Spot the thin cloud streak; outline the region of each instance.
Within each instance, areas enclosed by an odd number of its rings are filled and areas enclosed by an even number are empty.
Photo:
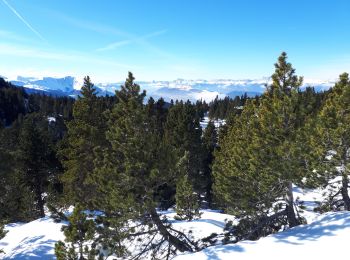
[[[119,47],[127,45],[134,43],[143,43],[143,41],[153,37],[161,35],[166,33],[168,31],[166,30],[159,30],[161,31],[156,31],[141,37],[131,38],[133,39],[127,40],[114,42],[104,47],[100,48],[99,48],[95,51],[104,51],[113,50]]]
[[[128,40],[123,40],[125,41],[120,41],[112,43],[104,47],[96,49],[96,51],[100,52],[103,51],[112,50],[117,48],[120,47],[131,44],[134,41]]]
[[[2,0],[3,3],[18,17],[28,28],[42,40],[46,42],[47,42],[45,38],[36,30],[17,12],[6,0]]]
[[[55,11],[49,10],[45,10],[49,13],[67,23],[76,27],[103,34],[113,35],[126,38],[125,42],[126,41],[133,41],[147,50],[155,54],[164,59],[179,60],[179,57],[161,49],[158,47],[150,43],[145,39],[139,37],[131,33],[126,32],[116,28],[91,22],[86,20],[80,20]],[[164,34],[166,30],[163,30]],[[126,43],[122,43],[125,45]]]
[[[29,39],[27,39],[14,33],[9,31],[3,30],[0,29],[0,38],[5,39],[13,40],[18,41],[29,41]]]
[[[45,51],[33,48],[30,48],[22,46],[17,46],[5,44],[0,44],[0,55],[7,56],[13,56],[25,58],[32,58],[48,60],[66,61],[77,62],[86,62],[96,64],[111,66],[123,68],[128,69],[135,68],[135,66],[132,66],[102,59],[97,57],[92,57],[79,53],[64,53],[48,51]]]

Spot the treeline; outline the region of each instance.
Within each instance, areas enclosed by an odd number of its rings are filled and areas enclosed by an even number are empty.
[[[147,257],[166,259],[179,252],[200,250],[223,237],[225,242],[236,242],[243,239],[255,239],[277,231],[284,227],[292,227],[304,223],[299,213],[303,205],[294,201],[292,184],[313,188],[327,186],[337,175],[341,179],[340,186],[319,208],[321,212],[341,209],[350,210],[350,199],[348,194],[349,126],[350,81],[347,74],[342,74],[338,83],[330,91],[318,93],[311,87],[301,92],[302,78],[295,75],[295,70],[287,60],[287,55],[283,52],[275,65],[272,81],[262,96],[254,98],[244,96],[233,99],[215,100],[209,104],[201,101],[195,103],[178,101],[168,104],[162,99],[145,101],[146,93],[141,91],[131,73],[114,97],[98,97],[94,86],[89,77],[85,78],[81,93],[66,116],[61,116],[67,103],[55,107],[54,102],[45,108],[46,113],[40,113],[43,105],[35,112],[26,112],[7,122],[13,122],[1,130],[0,157],[1,187],[0,217],[7,222],[18,221],[28,221],[44,215],[47,206],[55,218],[68,220],[70,224],[63,229],[67,240],[56,243],[55,252],[58,259],[96,259],[112,255],[122,258],[143,259]],[[208,238],[196,242],[191,235],[175,229],[157,211],[175,207],[177,219],[190,220],[199,217],[201,207],[221,209],[237,217],[241,221],[236,225],[228,224],[222,234],[214,234]],[[218,131],[211,120],[205,129],[200,128],[200,122],[207,111],[211,119],[228,119],[227,124]],[[61,211],[73,205],[75,210],[69,217],[65,216]],[[56,125],[63,118],[63,135],[58,135]],[[56,121],[47,119],[52,116]]]
[[[218,96],[212,101],[208,105],[204,102],[206,106],[206,111],[208,111],[208,115],[211,120],[225,119],[226,120],[230,118],[235,115],[239,115],[243,110],[243,108],[247,101],[254,99],[258,103],[260,96],[250,97],[246,94],[241,96],[237,96],[234,98],[226,97],[222,99],[219,99]],[[321,105],[324,98],[324,92],[316,93],[313,87],[307,87],[302,91],[297,92],[300,96],[300,102],[307,104],[307,106],[311,107],[316,111]]]
[[[0,179],[1,183],[0,216],[2,222],[28,221],[44,216],[48,208],[57,216],[64,216],[57,210],[74,205],[86,209],[103,211],[106,216],[102,221],[105,225],[118,227],[132,220],[144,222],[143,229],[152,225],[158,226],[151,232],[159,232],[173,242],[169,244],[172,250],[179,248],[183,251],[194,246],[185,242],[186,236],[171,230],[157,214],[156,208],[167,209],[175,204],[175,197],[179,206],[182,202],[184,207],[178,207],[178,218],[191,219],[197,214],[201,205],[208,206],[212,203],[210,166],[212,161],[212,155],[216,142],[216,129],[211,124],[203,134],[199,123],[208,108],[206,103],[200,101],[196,103],[177,101],[170,104],[161,99],[155,101],[151,97],[145,105],[144,99],[145,94],[135,82],[131,72],[125,84],[113,97],[97,97],[95,88],[87,76],[80,95],[76,101],[68,98],[55,98],[42,95],[28,95],[20,88],[15,87],[4,81],[1,89],[2,125],[0,132]],[[123,234],[119,242],[127,236],[138,236],[130,226]],[[126,255],[126,248],[117,247],[112,253]],[[58,249],[58,252],[67,252],[61,259],[67,259],[69,251]],[[146,252],[153,251],[151,245]],[[81,215],[79,211],[71,216]],[[113,236],[104,239],[117,239]],[[14,106],[22,109],[12,110]],[[175,191],[183,189],[181,193]],[[187,195],[193,199],[189,201]]]
[[[238,114],[242,111],[243,107],[248,99],[249,99],[247,95],[248,94],[246,94],[241,96],[237,96],[234,98],[226,97],[223,99],[219,99],[218,96],[211,102],[209,104],[208,117],[214,120],[221,119],[227,119],[234,114]],[[256,99],[260,98],[257,95]]]
[[[58,98],[37,94],[33,94],[29,95],[21,88],[14,86],[0,78],[0,192],[1,196],[0,201],[0,224],[9,222],[28,221],[44,215],[44,205],[46,201],[54,198],[54,194],[62,193],[62,184],[58,177],[58,173],[62,172],[62,167],[57,155],[57,148],[58,142],[62,139],[66,132],[66,127],[65,122],[72,118],[72,111],[74,99],[62,97]]]
[[[9,126],[16,120],[30,113],[38,112],[44,115],[49,116],[61,117],[65,120],[70,120],[72,117],[72,111],[74,100],[73,98],[65,97],[54,97],[41,94],[27,94],[24,89],[20,87],[14,86],[10,83],[6,82],[3,78],[0,78],[0,124],[3,126]]]
[[[54,196],[47,196],[62,191],[62,185],[57,173],[62,172],[62,167],[57,155],[58,144],[65,134],[67,130],[66,125],[66,121],[71,119],[74,100],[70,98],[55,98],[37,94],[31,95],[27,95],[23,89],[14,86],[0,79],[0,167],[0,216],[1,222],[27,221],[44,215],[44,204],[48,198],[54,198]]]

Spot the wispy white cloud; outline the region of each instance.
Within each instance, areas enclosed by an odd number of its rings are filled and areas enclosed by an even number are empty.
[[[116,48],[131,44],[134,41],[130,40],[124,40],[122,41],[113,42],[113,43],[107,45],[107,46],[96,49],[96,51],[104,51],[116,49]]]
[[[3,39],[13,40],[20,41],[27,41],[29,40],[25,38],[12,32],[5,30],[1,30],[0,28],[0,38]]]
[[[159,30],[161,31],[156,31],[151,33],[144,36],[138,37],[128,37],[131,39],[120,41],[114,42],[104,47],[98,48],[97,51],[104,51],[113,50],[119,47],[135,43],[137,44],[141,43],[141,44],[146,40],[150,38],[164,34],[168,31],[166,30]]]
[[[95,32],[100,34],[116,36],[124,38],[124,40],[119,41],[119,43],[116,42],[117,47],[132,43],[136,43],[138,45],[142,47],[147,51],[152,53],[158,56],[163,59],[175,60],[179,60],[179,57],[149,42],[148,39],[154,36],[166,33],[168,30],[163,30],[152,33],[147,37],[141,37],[135,34],[124,31],[118,28],[85,20],[77,19],[55,11],[50,10],[46,10],[46,12],[67,23],[73,26],[83,29]]]
[[[17,57],[26,58],[32,58],[46,60],[66,61],[79,63],[83,62],[90,63],[94,65],[101,65],[117,67],[127,69],[135,68],[136,67],[108,60],[78,52],[64,52],[45,50],[19,45],[8,44],[4,43],[0,43],[0,55],[5,56]]]
[[[41,40],[41,39],[29,37],[26,37],[22,35],[15,32],[6,30],[0,29],[0,39],[1,43],[16,44],[23,44],[27,45],[36,46],[43,42]]]
[[[8,2],[7,0],[2,0],[3,3],[18,17],[28,28],[42,40],[46,42],[46,39],[35,29],[30,25],[30,23],[25,20]]]

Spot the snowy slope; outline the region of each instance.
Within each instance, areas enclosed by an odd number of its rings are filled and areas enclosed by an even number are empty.
[[[305,259],[310,259],[327,260],[340,258],[348,255],[348,244],[350,240],[350,212],[338,212],[336,213],[327,213],[317,218],[313,223],[306,225],[296,227],[289,230],[268,236],[257,241],[245,241],[234,244],[215,246],[193,254],[180,255],[174,258],[176,260],[186,260],[190,259],[203,260],[215,260],[219,259],[226,260],[236,259],[243,260],[266,259],[282,259],[286,260]]]
[[[257,241],[245,241],[234,244],[214,246],[193,254],[178,255],[175,259],[180,260],[194,259],[198,260],[209,259],[276,259],[311,259],[317,255],[317,259],[328,259],[345,255],[344,249],[350,240],[350,212],[329,213],[321,215],[312,210],[324,199],[325,193],[329,190],[314,189],[304,189],[294,186],[293,190],[296,203],[302,203],[306,209],[300,214],[307,219],[308,225],[299,226],[289,230],[268,236]],[[27,259],[31,260],[42,259],[54,259],[54,246],[57,241],[64,239],[61,229],[63,223],[55,223],[49,216],[24,224],[19,223],[7,225],[8,234],[0,242],[0,248],[4,249],[6,255],[0,255],[0,259]],[[158,212],[166,216],[176,230],[180,230],[186,233],[191,230],[195,239],[200,239],[215,233],[222,233],[226,220],[236,221],[233,216],[225,214],[212,210],[203,210],[200,218],[192,221],[179,221],[174,219],[175,214],[173,210]]]
[[[64,236],[61,230],[62,224],[54,222],[51,218],[46,217],[24,224],[10,224],[5,227],[9,231],[5,237],[0,242],[0,247],[5,251],[6,255],[0,255],[4,259],[26,259],[30,260],[41,259],[54,259],[54,245],[59,240],[63,240]]]
[[[194,259],[198,260],[233,259],[247,260],[262,259],[313,259],[316,255],[319,260],[326,260],[345,255],[344,249],[350,240],[350,212],[326,213],[318,217],[311,224],[299,226],[286,231],[271,235],[256,241],[245,241],[234,244],[214,246],[193,254],[178,255],[174,260],[181,260]],[[27,259],[31,260],[42,259],[54,259],[54,245],[56,241],[64,239],[63,235],[60,231],[62,224],[54,223],[50,218],[43,218],[26,224],[14,224],[6,226],[9,232],[5,238],[0,241],[0,247],[4,248],[6,255],[2,256],[5,259]],[[201,219],[190,221],[176,221],[172,219],[174,213],[170,211],[162,212],[169,217],[175,228],[183,230],[192,230],[196,238],[205,237],[215,232],[220,233],[224,225],[226,219],[233,219],[228,215],[213,211],[203,211]]]
[[[201,239],[209,236],[214,233],[222,233],[223,229],[225,226],[226,221],[230,220],[235,221],[234,217],[230,215],[221,213],[219,211],[211,210],[201,210],[201,217],[198,219],[190,221],[184,221],[174,220],[175,215],[174,211],[164,212],[175,229],[187,232],[191,230],[195,239]]]
[[[48,217],[46,217],[24,224],[12,224],[5,226],[8,231],[7,236],[0,241],[0,248],[3,248],[6,254],[0,256],[6,259],[27,259],[31,260],[44,259],[54,259],[54,245],[59,240],[64,240],[64,236],[61,231],[62,223],[56,223]],[[221,233],[226,220],[235,220],[232,216],[226,214],[222,214],[217,211],[206,210],[202,212],[201,218],[193,221],[182,221],[174,220],[175,213],[173,210],[169,210],[160,213],[166,216],[176,229],[187,233],[188,231],[192,230],[195,239],[200,239],[208,236],[214,233]]]
[[[329,259],[346,255],[345,249],[350,239],[350,212],[339,212],[335,213],[329,213],[319,216],[310,224],[296,227],[292,229],[265,237],[257,241],[245,241],[234,244],[214,246],[193,254],[178,255],[175,259],[180,260],[194,259],[199,260],[210,259],[238,259],[242,260],[267,259],[301,259],[312,258],[317,255],[317,259]],[[11,224],[6,227],[9,232],[5,238],[0,241],[0,248],[4,248],[6,255],[2,255],[3,259],[27,259],[31,260],[42,259],[54,259],[54,245],[56,241],[65,239],[61,231],[62,224],[54,223],[52,219],[46,217],[26,224]],[[175,214],[172,210],[161,213],[167,216],[175,228],[184,231],[192,230],[196,239],[202,238],[214,233],[221,233],[227,219],[233,220],[232,216],[209,210],[203,211],[200,219],[189,221],[178,221],[173,219]]]
[[[71,92],[75,90],[73,89],[80,89],[82,85],[83,84],[79,82],[73,77],[69,76],[61,78],[45,77],[41,79],[37,79],[29,77],[24,77],[18,76],[16,80],[11,80],[11,83],[18,86],[23,86],[23,87],[46,91],[51,90],[66,92]]]

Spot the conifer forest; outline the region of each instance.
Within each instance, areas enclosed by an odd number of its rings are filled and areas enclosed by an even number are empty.
[[[111,256],[123,259],[170,259],[179,253],[200,251],[216,243],[233,244],[243,240],[255,240],[280,231],[308,223],[301,213],[305,206],[293,198],[293,185],[310,189],[325,187],[336,178],[340,178],[342,184],[313,210],[322,213],[350,209],[348,169],[350,141],[350,79],[347,73],[341,74],[337,83],[327,91],[317,92],[311,87],[301,90],[303,79],[288,61],[287,54],[283,52],[276,61],[270,82],[261,96],[251,97],[244,95],[233,98],[215,99],[211,102],[199,101],[195,102],[175,100],[169,103],[161,99],[146,98],[146,94],[136,82],[134,76],[130,71],[124,83],[112,96],[99,96],[90,77],[86,76],[78,98],[48,96],[41,94],[30,94],[4,80],[0,79],[0,180],[1,184],[0,217],[2,225],[15,222],[29,222],[49,215],[57,222],[67,223],[61,228],[65,239],[56,242],[54,249],[57,259],[106,259]],[[217,210],[234,216],[238,221],[228,221],[222,231],[201,239],[195,239],[195,234],[178,229],[160,212],[175,209],[175,221],[191,221],[201,218],[201,209]],[[203,128],[200,123],[206,115],[210,120]],[[0,227],[0,237],[6,236],[4,225]],[[225,122],[219,126],[214,124],[219,118]]]
[[[256,0],[20,0],[0,0],[0,260],[310,260],[349,260],[350,222],[350,38],[349,0],[296,0],[290,1]]]

